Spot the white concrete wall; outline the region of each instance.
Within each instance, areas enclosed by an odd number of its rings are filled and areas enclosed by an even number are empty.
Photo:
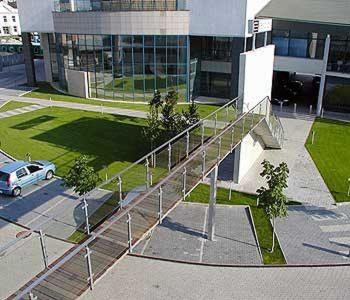
[[[248,19],[254,19],[255,15],[271,0],[188,0],[186,8],[190,11],[191,15],[190,22],[190,35],[211,36],[221,36],[240,37],[249,36],[247,32],[248,28]]]
[[[255,106],[266,97],[271,97],[272,81],[273,77],[274,55],[275,45],[270,45],[258,49],[241,54],[240,59],[239,90],[239,95],[243,95],[243,107],[244,111],[247,111]],[[244,138],[240,146],[237,148],[235,156],[235,163],[234,178],[235,182],[239,183],[262,153],[265,147],[265,146],[261,138],[253,133],[251,133]]]
[[[260,156],[264,150],[265,146],[261,138],[252,132],[245,137],[239,147],[240,155],[236,157],[238,158],[235,163],[237,163],[240,165],[238,167],[239,171],[236,178],[236,181],[239,182],[242,180],[252,166]]]
[[[320,75],[322,73],[323,67],[323,60],[314,59],[300,58],[294,57],[276,56],[275,59],[274,66],[274,70],[277,71],[281,71],[294,72],[298,73],[314,75],[316,74]]]
[[[21,26],[22,32],[45,32],[50,33],[54,32],[53,19],[52,12],[54,9],[54,0],[17,0]]]
[[[121,12],[90,12],[54,13],[54,21],[55,31],[63,33],[96,34],[123,34],[138,35],[142,34],[149,35],[189,35],[189,11],[183,11],[123,11]]]
[[[273,75],[274,57],[275,45],[270,45],[265,47],[259,48],[253,51],[245,52],[240,55],[239,95],[243,95],[244,110],[246,111],[253,107],[266,97],[271,97],[272,83]]]
[[[67,81],[68,89],[68,93],[71,95],[84,98],[88,98],[89,97],[88,78],[88,73],[86,72],[67,69],[66,72]]]

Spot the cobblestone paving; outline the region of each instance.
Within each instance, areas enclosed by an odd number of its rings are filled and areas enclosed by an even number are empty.
[[[215,241],[208,241],[206,237],[208,206],[198,204],[181,204],[164,220],[162,225],[156,227],[151,237],[143,242],[134,249],[135,253],[170,259],[217,264],[261,264],[261,260],[252,228],[248,216],[248,210],[244,207],[229,207],[217,206],[216,217]]]
[[[350,267],[299,268],[231,268],[198,266],[158,261],[132,257],[127,257],[112,268],[108,274],[101,279],[92,292],[88,291],[82,298],[83,300],[104,299],[150,299],[155,300],[162,299],[209,299],[218,299],[222,300],[231,299],[269,299],[290,300],[301,299],[309,300],[330,299],[350,299],[349,283],[350,275]]]
[[[301,206],[293,206],[289,207],[289,216],[285,219],[277,220],[276,225],[277,232],[288,263],[291,264],[321,264],[340,263],[338,264],[350,263],[350,259],[348,256],[350,248],[350,205],[339,206],[332,209],[313,208]]]

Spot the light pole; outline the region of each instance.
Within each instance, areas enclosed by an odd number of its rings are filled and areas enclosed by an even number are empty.
[[[348,182],[349,184],[347,196],[350,197],[350,178],[348,178]]]

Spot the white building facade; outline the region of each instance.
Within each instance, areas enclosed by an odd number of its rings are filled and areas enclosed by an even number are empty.
[[[21,30],[19,18],[18,10],[7,3],[7,1],[4,1],[0,2],[0,37],[16,36],[21,35]]]

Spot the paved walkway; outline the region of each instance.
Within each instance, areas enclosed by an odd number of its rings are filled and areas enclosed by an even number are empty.
[[[211,267],[172,263],[133,257],[128,256],[109,271],[95,286],[94,290],[86,292],[82,297],[83,300],[106,299],[150,299],[154,300],[173,299],[218,299],[222,300],[231,299],[294,299],[350,299],[349,283],[350,273],[350,267],[300,268],[233,268]]]
[[[94,105],[78,103],[71,102],[55,101],[46,100],[33,98],[21,97],[12,97],[13,100],[35,104],[47,107],[57,107],[75,109],[89,111],[94,112],[98,112],[110,114],[121,115],[130,117],[143,118],[147,118],[147,113],[145,112],[134,110],[124,109],[112,107]],[[100,104],[103,104],[102,100]]]
[[[0,113],[0,119],[2,119],[14,116],[19,115],[26,113],[35,111],[44,108],[44,106],[40,105],[30,105],[28,106],[11,110]]]
[[[257,189],[263,185],[264,181],[260,176],[262,169],[261,163],[265,158],[275,164],[282,162],[286,162],[290,169],[289,187],[286,191],[287,196],[291,199],[313,206],[320,207],[331,207],[334,201],[332,196],[304,145],[313,124],[314,118],[307,116],[302,116],[295,118],[290,114],[285,114],[281,117],[281,121],[285,130],[285,136],[286,138],[283,150],[265,150],[247,174],[243,179],[240,184],[233,185],[234,189],[242,192],[255,193]],[[227,181],[221,181],[219,185],[227,188],[231,183]],[[228,168],[228,173],[227,177],[232,178],[232,169]]]
[[[278,219],[276,223],[276,227],[278,235],[288,263],[291,264],[339,264],[350,263],[350,259],[348,256],[350,248],[350,205],[345,205],[332,209],[315,209],[311,211],[309,207],[299,206],[293,206],[289,207],[289,216],[285,219]]]
[[[207,240],[207,228],[208,206],[200,204],[182,203],[174,210],[169,215],[163,222],[163,223],[155,228],[150,238],[145,240],[137,246],[133,252],[147,256],[202,263],[221,264],[245,264],[258,265],[262,263],[255,237],[250,221],[247,208],[235,206],[218,206],[216,212],[216,218],[215,241],[211,241]]]

